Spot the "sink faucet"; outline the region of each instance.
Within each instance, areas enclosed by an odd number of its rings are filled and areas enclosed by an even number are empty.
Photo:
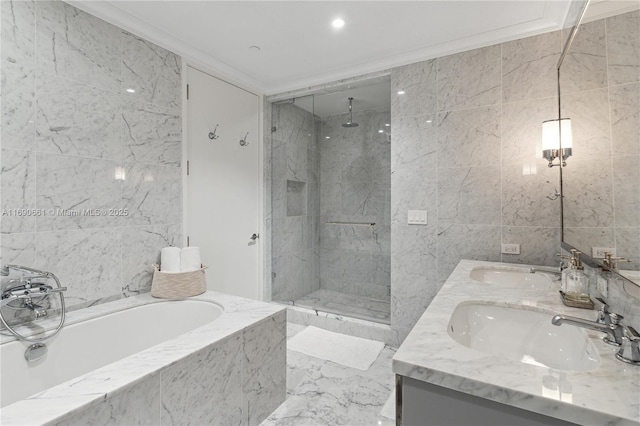
[[[616,358],[624,362],[635,365],[640,365],[640,335],[634,328],[629,326],[630,327],[624,327],[623,341],[620,350],[616,353]]]
[[[576,326],[606,333],[607,335],[603,340],[607,343],[615,346],[619,346],[622,344],[625,331],[623,326],[619,323],[623,316],[613,313],[608,313],[608,323],[606,322],[602,323],[597,321],[591,321],[576,317],[561,315],[555,315],[551,321],[553,325],[559,326],[565,323]]]

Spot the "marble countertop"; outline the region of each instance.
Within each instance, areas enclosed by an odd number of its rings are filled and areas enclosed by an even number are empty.
[[[631,366],[615,359],[616,348],[601,342],[602,333],[585,330],[599,351],[601,366],[595,370],[583,372],[564,371],[528,364],[468,348],[453,340],[446,331],[452,311],[461,302],[471,300],[495,302],[532,307],[548,311],[551,318],[555,312],[594,320],[596,315],[594,311],[566,307],[562,304],[558,292],[560,282],[556,280],[546,289],[505,288],[475,281],[468,276],[475,266],[491,266],[529,268],[529,265],[512,265],[500,263],[463,260],[458,265],[393,357],[393,372],[397,374],[556,418],[580,424],[640,425],[640,366]],[[550,381],[560,384],[560,390],[553,390],[546,386]]]
[[[1,424],[47,424],[52,423],[63,415],[77,412],[104,399],[109,395],[155,374],[160,370],[205,347],[212,343],[237,333],[286,309],[282,306],[238,297],[212,291],[208,291],[187,300],[201,300],[213,302],[223,307],[223,314],[214,321],[140,352],[58,385],[23,400],[2,408]],[[166,300],[153,298],[150,293],[127,298],[74,311],[68,314],[66,325],[73,324],[114,312],[149,303],[167,302]],[[3,342],[15,339],[8,336],[3,336]]]

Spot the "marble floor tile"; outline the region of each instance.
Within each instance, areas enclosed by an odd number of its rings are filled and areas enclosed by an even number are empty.
[[[295,305],[298,306],[310,307],[317,310],[338,314],[344,314],[352,317],[376,322],[389,323],[390,319],[390,303],[391,302],[357,295],[352,295],[340,292],[325,289],[321,289],[295,300]]]
[[[366,372],[319,359],[293,351],[287,351],[287,400],[266,419],[261,425],[265,426],[280,425],[393,425],[394,421],[381,413],[394,388],[394,376],[391,369],[391,361],[396,349],[386,345],[376,360]],[[301,329],[288,324],[289,338]],[[384,414],[388,416],[390,410],[387,406]]]

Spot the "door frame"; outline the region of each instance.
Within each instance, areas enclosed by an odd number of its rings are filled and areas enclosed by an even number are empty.
[[[187,82],[188,68],[191,68],[235,86],[258,97],[258,183],[256,181],[258,197],[257,227],[260,237],[257,244],[258,254],[257,276],[256,280],[258,287],[258,299],[264,301],[271,296],[267,294],[264,276],[264,244],[270,243],[270,238],[266,238],[264,214],[264,143],[264,94],[243,86],[207,67],[182,58],[181,74],[182,100],[182,158],[181,162],[182,184],[182,246],[187,247],[187,236],[189,231],[187,222],[188,214],[187,162],[188,156],[188,127]]]

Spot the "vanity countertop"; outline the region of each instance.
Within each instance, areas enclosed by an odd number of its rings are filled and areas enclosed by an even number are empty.
[[[615,359],[616,348],[601,341],[602,333],[586,330],[599,352],[601,365],[595,370],[578,372],[553,370],[547,367],[528,364],[471,349],[453,340],[446,331],[451,314],[460,302],[474,300],[527,306],[549,311],[549,322],[556,312],[593,320],[597,314],[593,311],[566,307],[562,303],[558,294],[559,281],[554,280],[548,289],[505,288],[475,281],[470,278],[471,269],[478,266],[490,266],[527,268],[531,266],[478,261],[462,260],[399,348],[393,359],[393,373],[567,421],[587,425],[640,425],[640,366],[631,366]],[[549,387],[549,383],[560,383],[559,388]]]

